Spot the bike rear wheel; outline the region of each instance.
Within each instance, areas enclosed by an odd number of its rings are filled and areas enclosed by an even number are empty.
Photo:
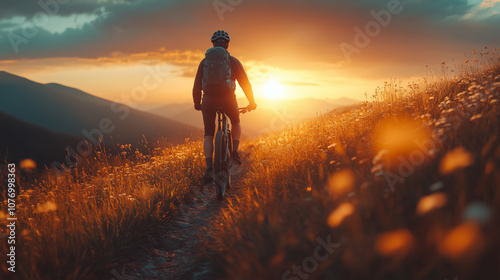
[[[214,165],[214,171],[215,175],[214,178],[216,190],[216,195],[218,200],[223,200],[225,196],[225,192],[228,180],[230,175],[229,174],[227,158],[226,150],[227,144],[227,139],[222,131],[218,131],[216,135],[215,142]]]

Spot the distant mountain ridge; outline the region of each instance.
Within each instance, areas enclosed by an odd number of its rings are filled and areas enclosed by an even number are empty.
[[[243,134],[249,137],[254,137],[269,132],[283,129],[285,125],[299,122],[316,116],[319,114],[324,114],[332,111],[337,108],[351,105],[361,102],[353,99],[343,97],[336,99],[318,99],[314,98],[294,99],[288,100],[284,99],[276,100],[257,99],[258,109],[249,113],[241,115]],[[194,110],[192,102],[183,103],[169,104],[147,110],[152,113],[164,117],[178,120],[183,123],[203,129],[203,121],[201,112]],[[239,107],[245,107],[249,102],[244,98],[238,98]]]
[[[0,70],[0,111],[23,121],[57,132],[95,140],[101,138],[108,144],[113,143],[130,144],[137,143],[145,138],[149,140],[159,137],[165,137],[169,142],[178,143],[189,137],[200,138],[203,134],[200,129],[176,121],[138,110],[94,96],[83,91],[56,83],[42,84]]]
[[[67,153],[66,146],[76,147],[79,142],[84,139],[76,136],[59,133],[25,122],[4,113],[0,111],[0,130],[2,134],[0,138],[0,161],[14,162],[16,163],[23,159],[30,158],[34,160],[39,167],[45,165],[49,166],[54,161],[63,161]]]

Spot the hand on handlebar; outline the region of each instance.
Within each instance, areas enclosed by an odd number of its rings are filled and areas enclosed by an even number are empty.
[[[249,111],[251,111],[256,109],[257,108],[257,104],[254,102],[251,103],[245,108]]]
[[[239,107],[239,112],[243,114],[244,114],[251,111],[256,109],[257,108],[257,104],[256,103],[252,103],[246,107],[240,108]]]

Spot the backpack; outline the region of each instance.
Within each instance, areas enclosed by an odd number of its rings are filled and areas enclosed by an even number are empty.
[[[235,90],[236,86],[235,81],[231,79],[231,62],[229,58],[229,52],[225,48],[221,47],[214,47],[209,49],[208,49],[205,55],[205,60],[203,68],[202,88],[204,91],[209,88],[214,88],[221,89]]]

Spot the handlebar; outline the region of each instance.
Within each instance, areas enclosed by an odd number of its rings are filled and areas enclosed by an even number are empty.
[[[243,108],[238,108],[239,112],[243,114],[244,114],[251,111],[252,110],[250,110],[246,107],[241,107]]]

